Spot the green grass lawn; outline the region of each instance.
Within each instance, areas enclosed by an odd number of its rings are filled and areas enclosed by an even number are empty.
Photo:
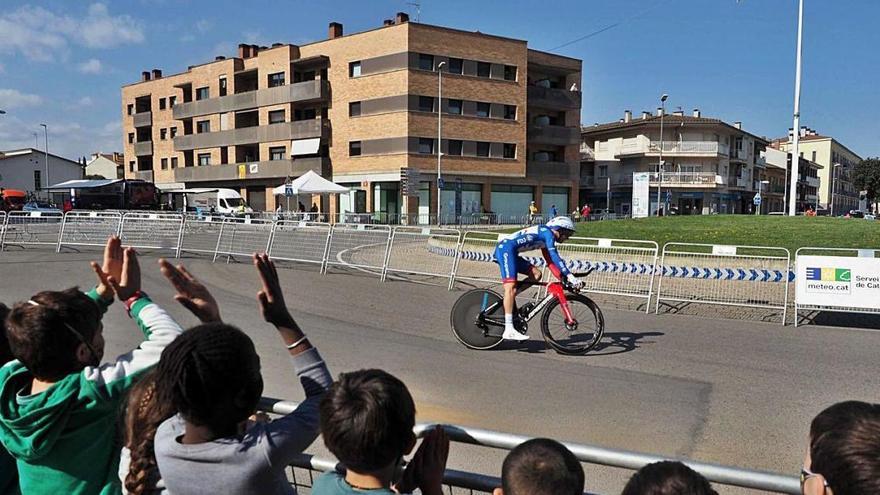
[[[880,221],[823,217],[804,217],[736,215],[697,215],[605,221],[585,222],[577,224],[577,236],[638,240],[653,240],[661,247],[668,242],[682,242],[712,244],[765,246],[788,248],[793,257],[797,248],[805,246],[855,248],[880,248]]]

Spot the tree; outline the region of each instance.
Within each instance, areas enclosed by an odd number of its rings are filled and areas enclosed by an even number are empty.
[[[856,165],[853,170],[853,182],[858,190],[867,190],[867,199],[873,203],[880,199],[880,158],[876,157],[872,158],[869,157]]]

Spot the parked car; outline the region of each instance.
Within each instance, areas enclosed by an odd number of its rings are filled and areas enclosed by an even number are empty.
[[[60,213],[61,213],[61,209],[50,203],[43,201],[31,201],[24,204],[22,211],[33,212]]]

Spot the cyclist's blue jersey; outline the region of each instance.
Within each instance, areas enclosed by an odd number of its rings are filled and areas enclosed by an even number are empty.
[[[507,259],[511,261],[518,253],[537,249],[541,249],[547,262],[556,266],[563,276],[568,275],[570,272],[559,255],[555,245],[556,239],[552,230],[544,225],[538,225],[522,229],[501,239],[496,248],[496,258],[499,264],[503,265],[505,261],[504,253],[508,254]],[[502,265],[502,277],[506,280],[510,277],[504,270]],[[513,273],[521,271],[517,269]]]

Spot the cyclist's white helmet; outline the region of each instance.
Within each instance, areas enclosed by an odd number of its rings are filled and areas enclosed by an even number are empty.
[[[570,218],[566,216],[558,216],[549,220],[546,224],[547,227],[553,230],[558,230],[562,229],[574,232],[575,230],[574,224]]]

